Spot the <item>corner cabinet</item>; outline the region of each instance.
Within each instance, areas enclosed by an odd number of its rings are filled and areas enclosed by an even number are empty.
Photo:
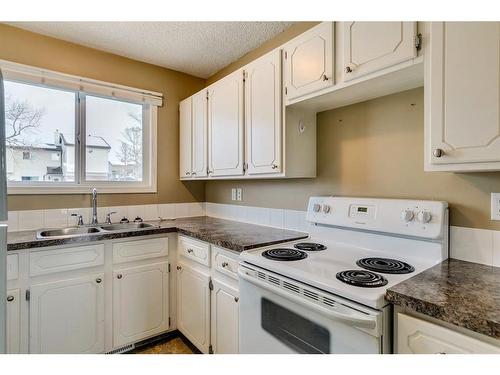
[[[238,176],[244,174],[244,155],[243,151],[244,113],[243,93],[244,75],[244,70],[238,70],[212,85],[208,87],[208,172],[212,177],[221,176]]]
[[[500,171],[500,22],[431,22],[430,41],[425,52],[425,171]]]

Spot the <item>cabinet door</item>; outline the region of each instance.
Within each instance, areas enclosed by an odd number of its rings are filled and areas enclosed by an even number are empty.
[[[431,27],[431,35],[430,48],[426,51],[425,82],[426,138],[426,160],[433,165],[451,165],[450,170],[477,170],[486,169],[480,163],[500,162],[500,126],[499,115],[500,87],[500,22],[432,22]],[[495,169],[500,169],[498,164]]]
[[[208,106],[209,146],[209,172],[212,177],[221,176],[243,175],[243,71],[239,70],[217,82],[208,88],[209,95]]]
[[[285,95],[287,102],[292,99],[332,86],[334,84],[333,73],[333,48],[334,44],[333,33],[333,22],[324,22],[319,25],[307,31],[286,44],[284,52],[285,54],[285,85],[286,91]]]
[[[209,282],[210,278],[209,274],[186,265],[181,264],[178,267],[177,278],[178,330],[182,333],[203,353],[208,353],[210,342],[210,322],[209,318],[210,312],[210,297]]]
[[[192,176],[196,178],[207,176],[208,158],[208,149],[207,151],[208,144],[207,137],[208,139],[207,111],[208,107],[207,100],[207,91],[202,91],[192,96]]]
[[[239,352],[239,312],[238,308],[239,294],[237,289],[224,282],[214,280],[214,288],[212,292],[212,299],[211,306],[212,312],[211,316],[212,320],[212,335],[211,340],[214,353],[223,354],[235,354]]]
[[[78,354],[83,353],[100,353],[104,351],[104,274],[95,274],[76,278],[34,285],[31,289],[30,312],[30,353]]]
[[[277,50],[264,56],[245,67],[245,118],[246,144],[245,148],[249,174],[276,173],[281,173],[281,151],[282,133],[281,120],[282,116],[281,95],[281,51]]]
[[[113,346],[117,348],[130,343],[138,341],[163,332],[169,329],[169,315],[168,262],[161,262],[152,264],[113,271]]]
[[[343,43],[344,81],[348,81],[410,59],[416,57],[417,51],[415,46],[416,30],[416,22],[343,22]]]
[[[190,178],[192,170],[192,96],[180,102],[180,127],[179,131],[180,139],[180,172],[180,178]]]
[[[8,290],[7,293],[6,316],[7,321],[6,328],[6,349],[7,354],[19,354],[20,352],[21,327],[20,308],[20,292],[19,288],[14,290]]]

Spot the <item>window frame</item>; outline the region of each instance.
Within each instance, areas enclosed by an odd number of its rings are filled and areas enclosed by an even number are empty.
[[[91,80],[92,86],[104,89],[112,88],[108,95],[99,92],[95,92],[71,89],[64,84],[60,86],[33,79],[19,79],[15,77],[11,78],[6,74],[3,80],[43,87],[75,93],[75,172],[74,181],[69,182],[21,181],[7,181],[7,195],[22,194],[75,194],[88,193],[92,188],[96,188],[103,193],[152,193],[157,192],[157,127],[158,105],[140,99],[140,95],[152,94],[154,98],[162,97],[160,93],[147,92],[118,85],[101,82],[101,87],[99,81]],[[98,181],[86,180],[86,129],[85,108],[87,95],[136,104],[142,105],[143,153],[143,166],[142,181]],[[114,94],[116,90],[121,90],[131,97],[121,97]],[[16,66],[21,64],[9,63],[10,71],[15,71]],[[58,76],[58,72],[42,71],[47,74]],[[70,75],[68,81],[78,79]],[[5,69],[0,59],[0,68]],[[24,71],[29,68],[23,65]],[[38,68],[31,68],[39,72]],[[69,76],[60,74],[64,78]]]

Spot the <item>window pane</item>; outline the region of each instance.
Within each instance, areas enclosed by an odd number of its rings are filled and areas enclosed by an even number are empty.
[[[7,173],[8,181],[23,181],[30,182],[34,181],[51,182],[74,181],[75,169],[74,159],[75,153],[74,145],[75,141],[75,93],[66,91],[9,81],[5,81],[5,98]]]
[[[99,180],[110,181],[142,181],[143,176],[143,142],[142,105],[86,95],[86,179],[93,181]]]

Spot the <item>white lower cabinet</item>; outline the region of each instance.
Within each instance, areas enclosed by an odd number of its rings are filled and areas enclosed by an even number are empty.
[[[177,295],[178,317],[178,329],[183,334],[203,353],[208,353],[210,344],[210,290],[209,286],[210,280],[210,272],[182,263],[177,266]]]
[[[20,350],[21,332],[21,327],[20,304],[20,289],[7,290],[7,300],[6,309],[7,307],[6,316],[7,320],[6,329],[6,349],[8,354],[18,354],[22,351]]]
[[[168,262],[163,262],[121,269],[113,271],[113,346],[118,347],[144,339],[166,331],[169,327],[169,301]]]
[[[400,313],[397,313],[397,353],[402,354],[464,354],[468,353],[475,354],[486,354],[493,353],[500,354],[500,346],[496,346],[439,325]]]
[[[33,285],[31,289],[30,310],[30,353],[55,353],[59,354],[100,353],[104,351],[104,274],[94,274],[78,277]]]
[[[231,285],[230,283],[213,279],[213,288],[211,298],[211,340],[213,352],[217,354],[234,354],[238,353],[239,331],[239,313],[238,309],[239,295],[237,287]]]

